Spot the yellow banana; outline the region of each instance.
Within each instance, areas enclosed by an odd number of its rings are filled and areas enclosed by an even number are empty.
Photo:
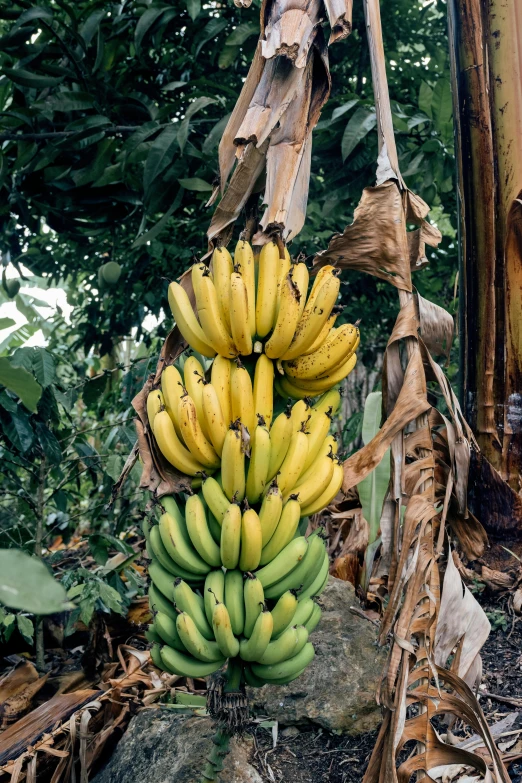
[[[291,418],[292,432],[296,432],[303,428],[303,424],[308,424],[312,414],[311,401],[307,398],[299,401],[292,406],[291,413]]]
[[[246,427],[252,436],[256,425],[256,418],[254,408],[254,402],[252,384],[249,374],[245,367],[238,363],[232,374],[231,385],[232,416],[234,421],[240,420],[243,426]]]
[[[240,425],[234,423],[229,429],[225,438],[222,455],[222,469],[221,474],[223,487],[223,491],[230,501],[234,499],[238,502],[242,502],[245,496],[245,455],[244,455]]]
[[[245,617],[245,612],[243,590],[243,575],[241,571],[237,570],[228,570],[225,575],[225,597],[224,601],[229,613],[232,628],[234,635],[239,636],[243,633]]]
[[[180,401],[179,413],[183,437],[191,453],[198,462],[209,468],[218,468],[220,465],[220,459],[212,445],[204,435],[198,420],[195,405],[191,397],[187,394]]]
[[[327,340],[315,353],[306,355],[290,361],[284,361],[283,366],[285,372],[297,381],[317,379],[322,375],[326,375],[352,353],[358,337],[358,328],[350,324],[346,324],[332,331],[331,335]]]
[[[213,614],[215,606],[219,603],[224,601],[224,590],[225,576],[223,570],[220,568],[209,572],[205,580],[203,592],[204,606],[205,614],[209,625],[213,625]]]
[[[259,416],[259,425],[256,427],[250,443],[251,453],[246,484],[246,498],[250,504],[254,504],[258,502],[262,495],[266,485],[270,459],[270,435],[268,429],[263,425],[264,420],[262,416]]]
[[[290,271],[292,264],[289,252],[286,246],[284,248],[283,258],[279,257],[278,272],[277,304],[276,309],[276,320],[278,315],[281,304],[282,295],[284,284],[284,280]]]
[[[320,397],[313,405],[312,418],[319,412],[327,412],[331,407],[331,414],[334,415],[340,407],[341,401],[341,393],[336,389],[331,389]]]
[[[306,303],[306,298],[309,281],[309,274],[308,269],[305,263],[301,262],[296,264],[292,267],[292,273],[293,279],[300,293],[299,312],[298,322],[301,320]]]
[[[161,390],[155,389],[148,394],[146,403],[147,415],[150,429],[152,430],[155,416],[164,407],[164,398]]]
[[[241,523],[241,548],[239,562],[239,568],[244,572],[249,572],[254,570],[259,566],[262,549],[262,532],[260,520],[256,511],[251,508],[247,508],[243,513]]]
[[[301,508],[301,516],[310,516],[328,507],[338,493],[341,488],[344,476],[343,466],[336,461],[331,480],[328,486],[321,495],[307,506]]]
[[[300,293],[299,290],[293,281],[291,273],[288,273],[281,283],[281,296],[279,309],[276,321],[272,335],[265,345],[265,352],[268,357],[274,359],[282,357],[288,350],[293,338],[298,324],[299,316]]]
[[[277,481],[275,479],[270,486],[262,502],[259,514],[262,534],[262,547],[266,545],[272,536],[278,524],[281,514],[283,505],[282,494],[277,485]]]
[[[294,489],[297,493],[297,487],[312,477],[320,459],[327,456],[332,458],[338,453],[338,445],[336,437],[330,434],[325,438],[320,447],[315,459],[312,463],[301,475]]]
[[[211,358],[216,355],[216,350],[210,345],[204,332],[197,319],[187,294],[180,284],[173,282],[169,285],[168,294],[168,300],[176,324],[186,342],[195,350],[204,356]]]
[[[270,641],[273,628],[273,622],[271,613],[264,607],[262,611],[258,616],[249,639],[243,639],[240,643],[240,657],[246,661],[257,661],[264,653]]]
[[[303,508],[309,505],[329,486],[333,473],[334,463],[333,456],[323,456],[313,462],[309,469],[310,473],[307,478],[308,471],[303,475],[303,479],[292,489],[297,497],[299,503]]]
[[[158,412],[154,420],[154,436],[161,452],[167,461],[183,473],[193,476],[203,473],[205,469],[201,463],[197,461],[191,453],[181,442],[177,435],[173,424],[166,410]]]
[[[212,662],[205,662],[197,660],[192,656],[178,651],[167,645],[165,645],[160,648],[161,659],[167,671],[180,676],[200,678],[208,676],[222,667],[225,662],[225,658]]]
[[[241,511],[239,506],[235,503],[231,503],[223,519],[221,532],[220,555],[223,566],[228,569],[235,569],[239,561],[241,542]],[[225,602],[228,604],[225,598]]]
[[[221,408],[220,402],[215,388],[210,382],[204,386],[202,393],[202,406],[207,429],[210,440],[218,456],[221,457],[224,441],[227,431],[227,426]]]
[[[227,510],[230,503],[216,479],[209,477],[202,483],[202,491],[206,502],[210,510],[220,525]]]
[[[209,640],[213,640],[213,633],[205,615],[203,599],[191,589],[189,585],[180,578],[175,580],[173,590],[173,596],[177,609],[190,615],[190,616],[205,639]]]
[[[244,281],[246,287],[248,304],[248,317],[250,334],[253,339],[256,333],[255,304],[256,287],[254,254],[249,243],[240,239],[235,247],[234,260],[235,266],[239,266],[239,271]]]
[[[314,396],[331,388],[339,383],[355,368],[357,360],[357,356],[354,352],[337,370],[328,375],[315,380],[298,380],[299,388],[303,394],[307,394]],[[281,379],[286,381],[288,379]]]
[[[291,413],[291,409],[285,409],[275,420],[270,431],[270,440],[271,444],[270,451],[270,459],[267,480],[271,480],[278,472],[288,451],[292,432]]]
[[[221,356],[232,358],[237,354],[234,344],[222,318],[216,289],[207,269],[199,273],[198,283],[195,288],[196,300],[201,325],[207,340]]]
[[[293,381],[295,379],[290,379],[286,376],[275,379],[275,385],[280,396],[300,400],[313,397],[314,393],[297,386]]]
[[[261,354],[256,363],[254,374],[253,396],[254,404],[254,412],[256,416],[260,415],[264,418],[266,426],[270,429],[273,415],[273,395],[274,373],[274,366],[272,362],[265,354]]]
[[[231,388],[231,378],[233,363],[229,360],[219,355],[213,360],[211,371],[211,382],[218,396],[226,426],[228,427],[232,421]]]
[[[315,341],[309,346],[307,350],[302,352],[304,356],[313,353],[319,349],[326,340],[334,326],[340,312],[334,308],[328,319],[324,325]]]
[[[166,366],[161,375],[161,386],[166,408],[178,435],[181,439],[181,429],[179,421],[179,401],[184,391],[183,379],[178,369],[173,365]]]
[[[252,573],[247,573],[244,582],[244,595],[245,619],[243,633],[246,638],[250,638],[256,621],[264,606],[264,592],[260,581]]]
[[[294,338],[284,354],[281,354],[285,360],[290,360],[300,356],[306,352],[318,337],[329,318],[338,296],[340,284],[339,278],[331,274],[324,281],[317,293],[312,306],[306,305],[303,315],[296,330]]]
[[[258,267],[258,277],[256,307],[256,334],[261,338],[265,337],[272,329],[275,321],[277,301],[277,292],[279,261],[279,250],[276,242],[270,241],[262,247],[259,258]]]
[[[324,265],[319,271],[315,277],[309,296],[309,300],[311,303],[315,302],[315,298],[317,294],[325,279],[329,277],[333,274],[338,274],[340,270],[337,270],[335,266],[329,265]]]
[[[291,496],[289,500],[284,505],[280,519],[276,529],[269,541],[263,549],[261,555],[260,564],[265,565],[273,560],[293,538],[299,524],[301,509],[299,502]]]
[[[230,307],[230,280],[233,270],[232,259],[229,251],[225,248],[215,248],[212,255],[212,277],[216,292],[220,315],[227,331],[230,333],[231,326]]]
[[[295,590],[286,590],[280,597],[272,610],[273,624],[273,628],[272,639],[275,639],[287,629],[291,623],[295,625],[298,624],[294,619],[297,609],[299,605],[297,599]]]
[[[197,659],[202,661],[211,662],[219,660],[223,657],[221,651],[215,641],[210,641],[204,638],[189,614],[183,612],[177,616],[176,626],[180,639],[188,653],[192,655]]]
[[[235,658],[239,653],[239,641],[234,635],[232,628],[230,616],[226,605],[222,602],[218,602],[213,610],[212,623],[216,641],[221,651],[222,655],[228,658]]]
[[[193,495],[188,498],[185,508],[185,515],[188,534],[194,548],[203,560],[213,567],[221,567],[220,547],[215,542],[210,532],[208,525],[204,506],[199,495]]]
[[[301,430],[292,434],[289,447],[278,474],[278,484],[283,495],[294,487],[303,471],[308,451],[308,442],[307,435]]]
[[[208,440],[208,435],[202,403],[202,399],[203,389],[206,383],[204,369],[196,357],[188,356],[183,367],[184,387],[195,404],[197,417],[202,430],[205,436]],[[183,388],[179,399],[180,401],[184,393]],[[178,401],[178,417],[179,415],[179,403]]]
[[[246,356],[252,354],[252,337],[250,331],[248,302],[248,298],[246,286],[242,276],[238,272],[234,271],[230,278],[230,317],[232,337],[237,350],[240,355]]]
[[[328,435],[331,424],[331,413],[329,412],[318,412],[315,416],[311,417],[307,427],[307,433],[308,449],[303,471],[304,474],[315,460],[325,440]]]

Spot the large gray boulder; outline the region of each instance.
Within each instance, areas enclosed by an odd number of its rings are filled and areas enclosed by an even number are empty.
[[[252,710],[287,725],[309,723],[315,723],[329,730],[359,734],[375,728],[381,720],[381,714],[375,700],[376,687],[386,659],[386,652],[376,646],[377,630],[372,623],[350,611],[351,606],[357,605],[354,588],[351,583],[330,577],[330,581],[320,600],[323,611],[321,621],[311,638],[316,651],[316,656],[303,675],[288,686],[265,686],[260,689],[249,688],[249,694]]]
[[[92,783],[128,783],[134,781],[144,783],[200,783],[206,757],[212,750],[211,736],[216,732],[209,718],[177,715],[167,708],[155,707],[140,712],[133,718],[106,767],[93,779]],[[243,740],[232,739],[231,752],[226,756],[222,779],[228,783],[263,783],[262,779],[248,760],[251,750],[252,740],[247,734]]]

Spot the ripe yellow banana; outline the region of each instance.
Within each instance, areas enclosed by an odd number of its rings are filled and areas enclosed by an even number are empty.
[[[289,379],[287,376],[276,378],[275,385],[277,390],[281,397],[287,397],[298,400],[302,400],[306,398],[310,398],[314,396],[314,392],[311,392],[298,386],[294,383],[294,379]]]
[[[331,388],[339,383],[355,368],[357,360],[357,356],[354,352],[337,370],[328,375],[315,380],[299,380],[299,388],[302,393],[314,396]],[[286,381],[288,379],[282,379]]]
[[[197,659],[202,661],[211,662],[219,660],[223,657],[221,651],[215,641],[210,641],[205,639],[190,616],[187,612],[183,612],[178,615],[176,622],[176,626],[180,639],[188,653],[192,655]]]
[[[227,510],[230,503],[216,479],[209,477],[202,483],[202,491],[206,502],[210,510],[220,525],[222,524],[223,518]]]
[[[245,618],[245,612],[243,592],[243,575],[241,571],[237,570],[228,570],[225,575],[225,604],[229,613],[232,629],[235,636],[239,636],[243,633]]]
[[[227,331],[230,333],[231,326],[230,309],[230,280],[233,269],[232,259],[229,251],[225,248],[215,248],[212,255],[211,267],[212,271],[212,277],[217,296],[220,315]]]
[[[253,505],[259,501],[264,491],[267,482],[267,478],[270,460],[270,435],[268,429],[263,425],[264,420],[262,416],[258,416],[260,424],[256,427],[250,443],[251,453],[246,484],[246,497],[249,503]]]
[[[179,421],[179,401],[184,391],[183,377],[177,368],[173,365],[166,366],[161,375],[161,386],[166,409],[174,425],[177,435],[181,438],[181,429]]]
[[[281,296],[279,309],[276,321],[272,335],[265,345],[265,352],[268,357],[274,359],[282,357],[288,350],[293,338],[298,324],[299,316],[300,294],[299,290],[293,281],[291,273],[288,273],[281,283]]]
[[[330,265],[324,265],[319,271],[315,277],[309,296],[309,302],[311,303],[315,302],[315,298],[317,294],[325,279],[329,277],[333,274],[337,274],[340,272],[334,266]]]
[[[233,424],[229,429],[225,438],[222,455],[222,469],[221,474],[224,493],[231,502],[234,498],[237,502],[242,502],[245,496],[245,455],[243,449],[241,430],[239,425]]]
[[[256,363],[254,374],[253,399],[254,401],[254,412],[256,416],[260,415],[264,418],[266,426],[270,429],[273,416],[273,395],[274,373],[274,366],[272,362],[265,354],[261,354]]]
[[[219,603],[224,601],[224,590],[225,576],[223,570],[220,568],[209,572],[205,580],[203,592],[204,606],[205,614],[209,625],[213,625],[213,614],[215,606]]]
[[[335,462],[331,480],[328,486],[321,495],[307,506],[302,507],[301,512],[301,516],[310,516],[328,507],[338,493],[342,485],[344,473],[342,464]]]
[[[284,360],[293,360],[306,352],[318,337],[323,327],[327,323],[339,293],[340,281],[336,276],[331,275],[323,281],[311,308],[307,303],[293,340],[283,355]]]
[[[284,280],[290,271],[292,264],[289,252],[286,246],[284,248],[283,258],[279,257],[278,272],[277,304],[276,309],[276,319],[277,319],[281,303],[284,284]]]
[[[282,512],[278,525],[274,533],[262,551],[261,555],[260,564],[265,565],[271,562],[284,548],[293,538],[299,524],[301,509],[299,502],[291,496],[284,506]]]
[[[195,476],[204,472],[204,468],[202,464],[196,460],[189,450],[183,445],[177,435],[173,424],[166,410],[162,410],[156,415],[154,421],[154,436],[161,452],[167,461],[183,473],[188,475]]]
[[[312,416],[313,419],[318,412],[326,412],[331,408],[331,414],[334,415],[340,407],[341,401],[341,397],[340,392],[336,389],[331,389],[320,397],[313,405]]]
[[[190,615],[190,616],[205,639],[209,640],[213,640],[213,632],[205,616],[203,599],[191,589],[189,585],[179,578],[175,580],[173,590],[173,596],[177,609]]]
[[[250,334],[253,339],[256,333],[255,306],[256,287],[254,254],[249,243],[240,239],[236,246],[234,256],[234,264],[239,267],[239,271],[244,281],[246,287],[248,304],[248,317]]]
[[[222,667],[225,662],[225,658],[212,662],[205,662],[197,660],[192,656],[178,651],[167,645],[165,645],[160,648],[161,659],[167,671],[180,676],[200,678],[208,676]]]
[[[198,462],[209,468],[218,468],[220,465],[220,459],[212,445],[207,439],[203,433],[197,416],[196,407],[191,397],[187,393],[180,401],[179,412],[183,438],[191,453]]]
[[[256,621],[264,606],[264,592],[260,581],[252,573],[247,573],[244,582],[244,594],[245,620],[243,633],[246,638],[250,638]]]
[[[200,497],[194,494],[188,498],[185,508],[185,514],[187,530],[192,544],[202,559],[210,565],[217,568],[221,566],[220,548],[214,540],[210,532],[208,525],[204,506]]]
[[[315,460],[324,442],[328,435],[331,424],[331,414],[329,408],[328,412],[317,412],[309,421],[307,429],[308,450],[303,470],[303,472],[307,471]]]
[[[252,353],[252,337],[250,331],[248,300],[247,289],[244,280],[239,272],[234,271],[230,278],[230,317],[232,337],[239,355],[247,356]]]
[[[292,268],[292,273],[293,279],[301,295],[299,305],[299,315],[298,322],[301,320],[306,303],[306,298],[309,281],[309,274],[308,269],[305,263],[301,262],[296,264]]]
[[[202,406],[208,434],[213,447],[219,457],[221,457],[224,441],[228,428],[223,415],[218,395],[214,386],[210,382],[204,386],[202,394]]]
[[[274,479],[263,499],[259,515],[262,533],[262,547],[266,545],[272,536],[278,524],[281,514],[283,505],[282,494],[275,479]]]
[[[214,347],[215,351],[223,356],[230,358],[234,357],[237,353],[232,339],[223,320],[220,310],[217,291],[207,269],[199,274],[198,282],[195,288],[196,300],[200,322],[207,340]]]
[[[233,634],[230,616],[227,607],[222,601],[216,604],[213,612],[212,623],[216,641],[221,651],[222,655],[228,658],[235,658],[239,653],[239,641]]]
[[[333,456],[322,456],[316,459],[305,473],[299,483],[293,488],[293,492],[297,497],[299,504],[303,507],[307,507],[329,486],[333,473],[334,463]]]
[[[272,480],[278,472],[288,451],[292,432],[291,413],[291,409],[285,409],[275,420],[270,431],[270,440],[271,444],[270,451],[270,459],[267,480]]]
[[[331,335],[327,340],[315,353],[306,355],[293,360],[284,362],[283,367],[286,373],[297,381],[316,379],[323,375],[329,374],[333,369],[352,353],[358,337],[358,328],[350,324],[346,324],[332,331]]]
[[[307,425],[312,415],[311,401],[308,397],[299,401],[292,406],[291,415],[292,433],[300,430],[303,428],[303,424]]]
[[[258,277],[256,307],[256,334],[261,338],[265,337],[272,329],[275,321],[277,302],[277,292],[279,261],[279,250],[276,242],[270,241],[261,248],[258,266]]]
[[[240,657],[246,661],[256,661],[262,656],[270,642],[273,626],[272,614],[265,607],[258,616],[249,639],[243,639],[240,643]]]
[[[232,421],[231,388],[231,378],[233,362],[219,355],[213,360],[211,371],[211,382],[218,396],[226,426],[229,427]]]
[[[203,389],[206,383],[204,368],[195,356],[188,356],[183,366],[184,387],[195,404],[197,417],[202,430],[208,440],[208,435],[202,403],[202,397]],[[179,399],[181,400],[184,394],[183,388]],[[179,401],[178,403],[178,417],[179,415]]]
[[[190,346],[204,356],[211,358],[216,355],[216,351],[210,344],[204,332],[197,319],[187,294],[180,284],[173,282],[169,285],[168,294],[168,300],[175,322],[183,337]]]
[[[239,562],[239,568],[244,572],[249,572],[254,570],[259,566],[262,549],[262,532],[260,520],[256,511],[251,508],[247,508],[243,513],[241,523],[241,548]]]
[[[301,430],[292,434],[289,447],[278,474],[278,484],[283,495],[294,487],[303,471],[307,456],[308,450],[308,442],[307,435]]]
[[[235,569],[239,561],[241,542],[241,511],[239,506],[235,503],[231,503],[224,516],[222,524],[220,549],[221,561],[224,567],[228,569]],[[225,597],[225,602],[228,603]]]
[[[155,416],[164,407],[164,398],[161,390],[155,389],[148,394],[146,403],[147,415],[150,429],[152,430]]]
[[[281,634],[292,624],[295,625],[300,624],[294,618],[299,605],[297,599],[295,590],[287,590],[280,597],[272,610],[273,624],[273,628],[272,639],[276,639]]]
[[[303,355],[307,355],[313,353],[321,347],[328,337],[334,326],[340,312],[334,308],[328,319],[324,325],[315,341],[310,345],[306,351],[303,351]]]
[[[253,434],[257,421],[255,414],[252,384],[248,371],[239,363],[233,371],[231,381],[232,416],[234,421],[239,419],[244,427],[246,427],[251,435]]]

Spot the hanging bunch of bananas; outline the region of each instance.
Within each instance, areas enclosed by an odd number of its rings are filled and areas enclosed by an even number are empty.
[[[215,248],[210,268],[198,262],[192,268],[192,282],[196,303],[196,315],[184,288],[174,281],[169,287],[169,303],[175,320],[184,338],[192,348],[203,356],[211,358],[217,355],[230,359],[261,352],[276,362],[280,377],[277,382],[281,394],[297,399],[316,396],[338,384],[354,369],[360,336],[356,325],[344,324],[336,328],[335,323],[341,310],[336,304],[341,283],[333,266],[324,266],[317,275],[307,296],[309,285],[308,269],[303,262],[293,264],[286,248],[281,258],[278,243],[272,242],[264,245],[257,258],[248,242],[241,240],[237,244],[233,260],[226,248]]]

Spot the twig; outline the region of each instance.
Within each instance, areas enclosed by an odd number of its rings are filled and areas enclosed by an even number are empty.
[[[48,140],[65,138],[79,134],[77,129],[73,131],[57,131],[36,133],[11,133],[7,132],[0,134],[0,141],[13,141],[36,140]],[[132,133],[140,126],[110,126],[112,127],[100,128],[106,134]]]
[[[522,707],[522,699],[516,699],[494,694],[490,692],[486,691],[479,691],[479,695],[487,697],[497,701],[497,702],[504,703],[519,707]]]

